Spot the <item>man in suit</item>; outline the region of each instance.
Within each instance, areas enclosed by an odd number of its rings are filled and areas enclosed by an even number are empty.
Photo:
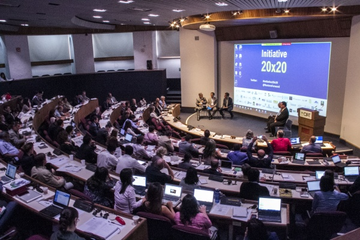
[[[217,102],[218,102],[214,92],[211,92],[210,95],[210,97],[207,102],[207,108],[209,116],[209,120],[211,120],[215,114],[218,109],[217,106]]]
[[[260,196],[261,197],[264,197],[269,196],[269,192],[267,188],[259,185],[259,170],[252,168],[247,172],[249,182],[244,182],[241,184],[240,191],[240,198],[243,198],[251,200],[258,200]]]
[[[280,110],[278,114],[272,118],[273,117],[269,117],[267,125],[267,133],[271,132],[271,133],[270,137],[274,137],[275,133],[275,127],[280,126],[284,126],[289,116],[289,112],[287,108],[287,103],[283,101],[278,104]]]
[[[232,119],[233,117],[233,112],[232,114],[233,105],[233,101],[231,97],[229,97],[229,93],[227,91],[224,96],[223,103],[223,104],[219,111],[222,116],[223,119],[224,117],[224,115],[223,110],[228,111],[231,116]]]

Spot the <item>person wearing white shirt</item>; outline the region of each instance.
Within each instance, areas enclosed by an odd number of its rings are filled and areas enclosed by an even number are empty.
[[[114,144],[109,142],[107,147],[107,151],[102,152],[98,155],[97,160],[97,165],[100,169],[100,167],[104,167],[111,171],[117,166],[118,160],[114,154],[117,146]]]
[[[141,135],[137,137],[137,143],[132,145],[133,149],[133,157],[137,159],[141,159],[146,158],[144,159],[149,159],[154,155],[150,152],[146,151],[143,145],[142,145],[144,138],[145,137]]]
[[[164,109],[168,108],[167,107],[167,105],[165,101],[165,96],[161,96],[160,99],[159,103],[161,108]]]
[[[116,167],[116,171],[115,172],[119,174],[123,169],[127,168],[136,169],[144,173],[146,168],[142,165],[135,159],[132,157],[131,156],[133,153],[133,147],[129,145],[128,144],[125,148],[125,154],[121,157],[120,157]]]

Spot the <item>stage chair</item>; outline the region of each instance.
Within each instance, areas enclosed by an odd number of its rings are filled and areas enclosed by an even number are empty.
[[[144,212],[139,212],[136,214],[140,216],[147,219],[148,235],[149,240],[166,240],[171,239],[171,228],[173,224],[169,219],[163,216],[155,214]]]
[[[287,138],[291,138],[292,136],[292,121],[291,119],[287,119],[287,120],[284,126],[282,127],[275,127],[275,137],[277,132],[280,129],[282,129],[284,133],[284,137]]]
[[[332,236],[340,231],[344,224],[347,216],[346,213],[338,211],[333,211],[335,212],[320,212],[314,213],[314,214],[310,219],[308,223],[306,228],[307,238],[309,240],[326,240],[331,239]]]
[[[172,228],[172,239],[175,240],[182,240],[186,239],[197,240],[210,240],[210,236],[209,235],[206,231],[199,229],[194,228],[186,226],[176,225],[175,224]]]

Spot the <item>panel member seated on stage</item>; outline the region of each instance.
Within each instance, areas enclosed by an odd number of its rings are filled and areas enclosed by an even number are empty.
[[[216,93],[212,92],[210,93],[210,97],[207,102],[207,108],[209,116],[209,120],[211,120],[215,114],[218,109],[217,106],[218,101],[216,97],[215,98],[215,94]]]
[[[267,129],[267,133],[271,131],[271,135],[269,136],[273,137],[275,134],[275,127],[280,126],[284,126],[289,116],[289,112],[287,108],[287,103],[283,101],[278,104],[278,106],[280,109],[279,113],[275,116],[271,116],[268,118]]]
[[[284,138],[284,134],[283,130],[279,130],[277,133],[277,139],[272,140],[271,144],[273,148],[273,151],[290,151],[291,149],[291,143],[289,139],[288,138]]]
[[[252,168],[248,171],[247,175],[249,182],[244,182],[241,184],[239,197],[251,200],[258,200],[260,196],[263,197],[269,196],[269,192],[267,188],[259,185],[259,170]]]
[[[210,164],[211,167],[207,169],[206,169],[202,172],[214,175],[222,175],[221,170],[219,166],[219,160],[217,159],[213,159]]]
[[[207,101],[205,97],[204,98],[203,93],[199,93],[198,96],[200,97],[196,98],[196,104],[195,111],[199,111],[206,108]]]
[[[235,151],[231,151],[227,156],[229,160],[233,162],[233,164],[238,165],[242,165],[247,162],[248,162],[248,157],[246,153],[240,151],[240,144],[234,144],[234,148],[232,149]]]
[[[233,112],[232,114],[233,105],[233,101],[231,97],[229,97],[229,93],[227,91],[224,96],[223,103],[223,104],[219,111],[222,116],[222,118],[224,118],[224,114],[223,112],[224,110],[229,112],[229,113],[232,119],[233,117]]]
[[[302,147],[301,152],[306,153],[322,153],[321,145],[314,143],[316,142],[316,138],[315,136],[311,136],[309,140],[309,144]]]
[[[270,144],[265,136],[263,136],[262,139],[267,143],[268,151],[268,156],[265,155],[265,151],[266,150],[262,149],[257,150],[257,155],[255,158],[252,154],[252,149],[254,144],[258,138],[256,137],[254,137],[252,141],[249,145],[247,149],[247,153],[249,160],[249,165],[253,167],[264,168],[269,168],[273,157],[273,150],[271,144]]]

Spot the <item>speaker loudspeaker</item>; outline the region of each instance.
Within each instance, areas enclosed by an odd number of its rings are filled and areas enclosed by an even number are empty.
[[[275,30],[271,30],[270,32],[269,30],[270,38],[274,39],[278,37],[277,31]]]
[[[153,69],[152,60],[147,60],[147,68],[148,70],[152,70]]]

